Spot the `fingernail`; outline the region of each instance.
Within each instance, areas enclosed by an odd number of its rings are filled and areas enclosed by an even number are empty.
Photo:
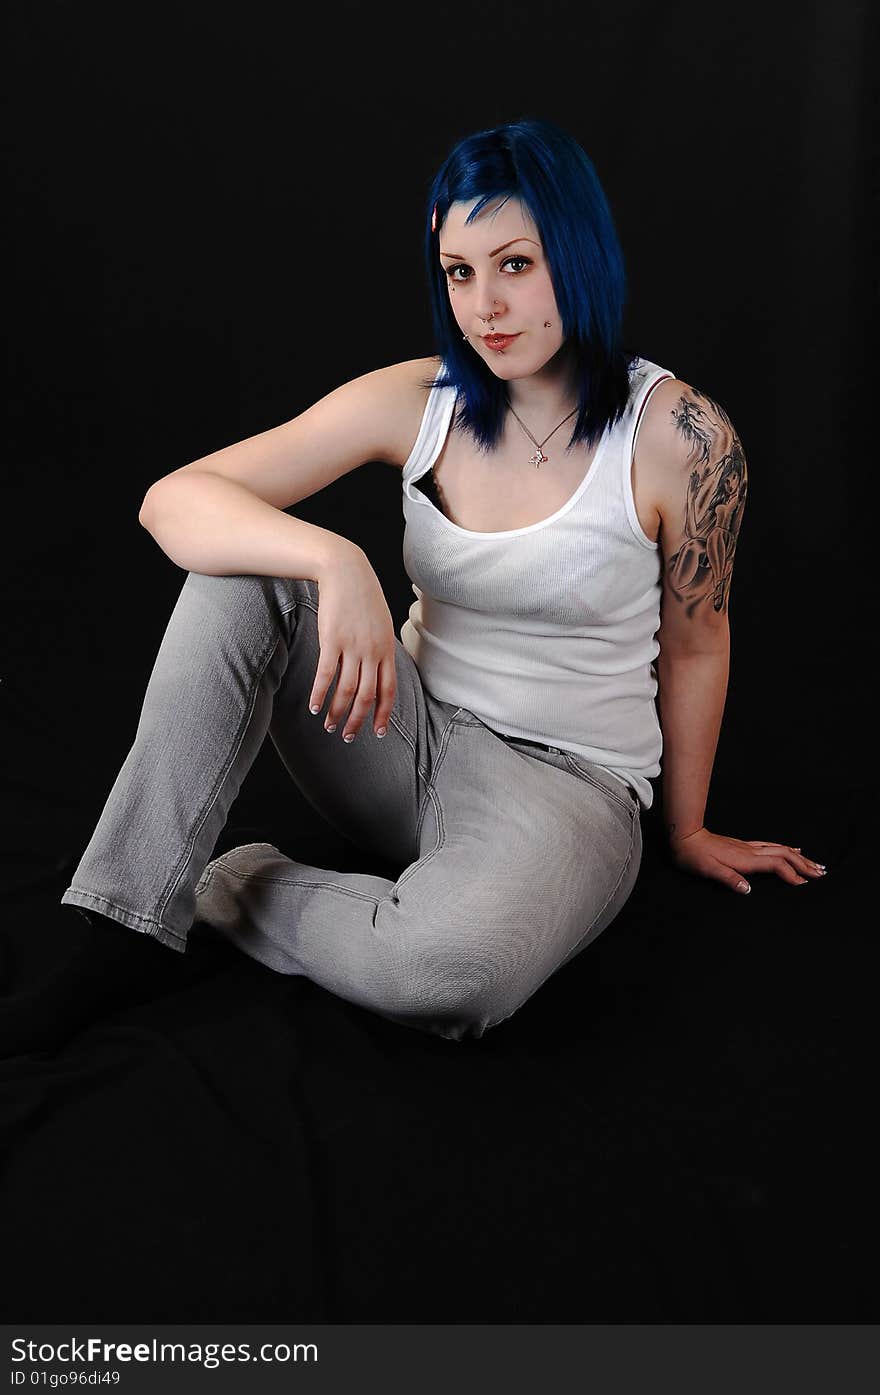
[[[343,741],[346,743],[350,743],[354,741],[356,733],[350,733],[343,736]]]
[[[320,710],[319,706],[312,705],[309,708],[310,713],[314,715],[317,714]]]
[[[387,730],[387,728],[383,726],[376,730],[376,736],[381,739],[385,737]]]
[[[737,886],[737,890],[743,893],[749,893],[751,889],[750,885],[744,881],[741,881]]]
[[[335,723],[331,725],[325,725],[325,730],[329,733],[333,733],[336,729],[336,725]]]

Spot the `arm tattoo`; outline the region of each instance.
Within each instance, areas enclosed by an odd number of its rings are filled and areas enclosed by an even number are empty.
[[[685,605],[688,618],[707,598],[716,612],[726,611],[736,543],[747,493],[747,468],[741,442],[725,410],[693,386],[687,396],[682,396],[672,414],[679,432],[689,445],[690,475],[685,506],[682,546],[668,560],[667,577],[672,594]]]

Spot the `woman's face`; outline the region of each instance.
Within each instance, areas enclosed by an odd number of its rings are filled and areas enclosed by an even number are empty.
[[[517,199],[488,203],[471,225],[464,222],[477,200],[453,203],[439,232],[439,256],[446,275],[450,304],[458,326],[494,374],[505,381],[523,378],[540,371],[565,343],[549,270],[537,229],[526,207]],[[484,336],[492,333],[516,335],[504,347],[491,348]],[[494,313],[492,323],[483,323]]]

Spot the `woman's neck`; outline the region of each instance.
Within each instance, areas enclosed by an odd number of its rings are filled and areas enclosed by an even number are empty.
[[[579,394],[575,375],[570,364],[560,358],[561,353],[536,373],[521,379],[512,380],[506,384],[506,394],[508,402],[532,433],[540,439],[543,430],[545,435],[578,406]]]

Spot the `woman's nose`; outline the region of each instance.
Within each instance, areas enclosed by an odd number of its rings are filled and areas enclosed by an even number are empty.
[[[500,312],[500,303],[497,298],[484,294],[476,298],[476,312],[481,320],[487,321],[493,314],[497,316]]]

